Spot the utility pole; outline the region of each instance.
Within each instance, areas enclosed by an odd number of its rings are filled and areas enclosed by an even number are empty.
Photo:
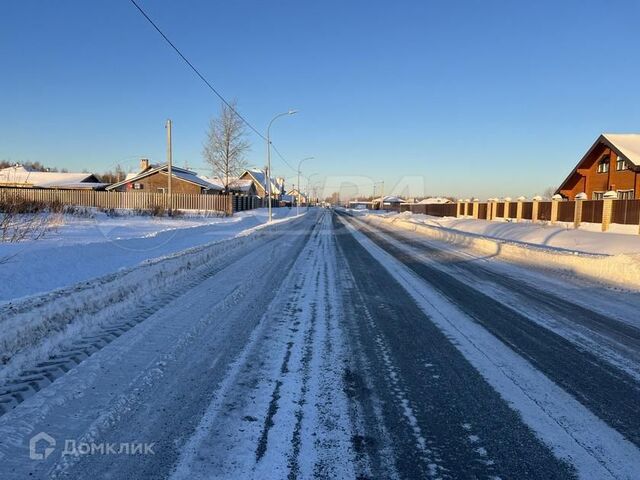
[[[171,209],[172,207],[172,122],[169,118],[166,123],[167,135],[167,153],[168,175],[168,208]]]
[[[381,208],[384,212],[384,181],[382,181],[381,184]]]
[[[272,119],[268,125],[267,130],[266,140],[267,144],[267,175],[266,182],[268,198],[268,223],[272,223],[272,207],[271,174],[271,149],[270,130],[271,126],[275,120],[283,116],[296,114],[298,110],[289,110],[289,111],[279,114],[272,118]]]

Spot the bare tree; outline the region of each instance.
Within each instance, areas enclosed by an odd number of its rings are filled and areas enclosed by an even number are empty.
[[[225,190],[227,193],[231,177],[238,176],[246,166],[245,155],[250,148],[250,144],[246,139],[246,131],[244,123],[233,111],[237,109],[235,99],[230,106],[222,103],[219,117],[211,119],[203,152],[203,156],[212,169],[214,176],[218,177],[223,181]]]
[[[550,199],[552,198],[556,191],[556,187],[550,187],[552,186],[548,187],[544,190],[543,195],[544,198]]]

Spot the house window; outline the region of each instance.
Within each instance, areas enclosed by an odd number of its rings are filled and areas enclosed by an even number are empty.
[[[594,200],[602,200],[604,197],[604,191],[594,191],[592,194],[593,201]]]
[[[616,170],[618,171],[622,171],[627,169],[627,164],[625,160],[620,156],[617,157],[616,166]]]
[[[134,183],[133,185],[133,189],[140,190],[138,189],[143,189],[143,184],[139,183]]]
[[[597,169],[597,173],[608,173],[609,171],[609,160],[607,156],[605,156],[599,161]]]
[[[618,199],[623,200],[629,200],[634,199],[634,191],[635,190],[632,189],[628,190],[619,190],[617,191],[618,195]]]

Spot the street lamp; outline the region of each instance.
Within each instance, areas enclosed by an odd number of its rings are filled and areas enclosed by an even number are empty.
[[[267,172],[266,179],[268,195],[268,223],[271,223],[272,219],[272,208],[271,175],[271,158],[270,149],[271,145],[270,136],[270,130],[271,126],[275,120],[283,116],[292,115],[297,113],[297,110],[290,110],[288,111],[277,115],[269,122],[267,130]]]
[[[296,205],[297,209],[296,210],[296,214],[299,215],[300,194],[301,190],[300,182],[301,168],[302,163],[308,160],[314,159],[313,155],[310,157],[306,157],[304,158],[299,161],[297,173],[298,177],[297,179],[298,183],[298,192]]]
[[[318,175],[318,173],[313,173],[307,177],[307,189],[306,187],[308,197],[307,202],[307,208],[309,208],[310,202],[310,195],[311,179],[316,175]]]

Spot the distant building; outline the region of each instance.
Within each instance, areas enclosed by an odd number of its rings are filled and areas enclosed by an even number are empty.
[[[141,159],[141,171],[134,174],[128,174],[125,179],[108,186],[105,190],[112,191],[138,191],[151,193],[166,192],[168,188],[168,165],[150,165],[147,159]],[[213,183],[207,179],[190,170],[174,166],[172,166],[172,193],[193,194],[215,194],[219,193],[224,189],[221,185]]]
[[[450,199],[442,197],[429,197],[416,202],[419,204],[441,204],[454,203]]]
[[[563,182],[556,192],[565,198],[574,200],[577,194],[583,193],[590,199],[601,199],[607,191],[616,192],[619,199],[629,199],[640,198],[640,180],[637,175],[640,170],[640,134],[602,134],[590,148]]]
[[[296,204],[298,200],[298,193],[300,196],[300,204],[302,205],[307,203],[307,198],[305,194],[301,192],[299,193],[299,189],[295,188],[288,192],[288,195],[294,197],[294,204]]]
[[[261,198],[267,198],[267,188],[266,175],[263,170],[253,168],[245,171],[239,178],[239,180],[249,180],[253,183],[257,195]],[[276,180],[272,178],[270,179],[271,185],[271,193],[272,199],[279,200],[281,195],[284,193],[283,186],[284,188],[284,179],[280,178]]]
[[[90,189],[97,190],[105,188],[108,184],[102,183],[96,175],[91,173],[48,172],[35,171],[20,165],[0,169],[0,187],[38,188],[39,189]]]

